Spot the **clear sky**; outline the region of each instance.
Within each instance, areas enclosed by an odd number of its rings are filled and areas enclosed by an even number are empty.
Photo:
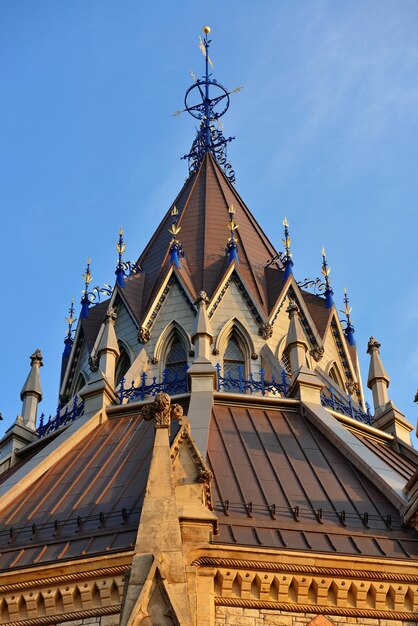
[[[418,201],[418,3],[414,0],[286,0],[214,0],[210,3],[125,0],[2,0],[0,7],[0,203],[2,219],[0,254],[3,279],[0,333],[1,384],[0,407],[3,417],[0,433],[13,422],[21,407],[19,393],[29,369],[29,355],[39,346],[44,354],[42,411],[48,414],[56,408],[61,355],[66,325],[64,318],[73,295],[79,303],[86,257],[91,256],[94,284],[113,283],[116,258],[115,244],[120,225],[125,228],[126,258],[136,259],[185,180],[188,166],[179,158],[188,151],[194,135],[193,119],[186,114],[174,119],[170,113],[182,107],[185,90],[191,84],[190,71],[203,74],[203,58],[197,44],[202,25],[210,24],[215,77],[229,88],[244,85],[223,119],[225,134],[237,136],[228,151],[236,173],[238,190],[277,248],[281,246],[283,216],[290,222],[296,279],[319,275],[322,245],[326,248],[336,300],[342,309],[343,287],[349,290],[364,379],[368,371],[367,341],[372,334],[382,343],[381,355],[391,378],[390,396],[415,426],[418,409],[412,402],[418,383],[417,205]]]

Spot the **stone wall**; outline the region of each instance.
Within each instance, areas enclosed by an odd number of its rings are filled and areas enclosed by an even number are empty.
[[[91,617],[82,619],[62,622],[58,626],[119,626],[120,614],[116,614],[110,615]]]

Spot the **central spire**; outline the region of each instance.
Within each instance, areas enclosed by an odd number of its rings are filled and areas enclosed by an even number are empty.
[[[230,182],[235,183],[235,173],[227,159],[227,144],[235,138],[233,137],[224,138],[223,133],[223,128],[219,120],[228,110],[230,102],[230,94],[239,92],[243,87],[237,87],[230,92],[216,80],[209,71],[209,67],[213,69],[213,64],[209,56],[209,49],[211,41],[207,38],[210,31],[210,26],[203,27],[204,39],[200,38],[199,46],[205,58],[205,73],[203,77],[198,79],[192,71],[194,83],[186,92],[184,100],[185,109],[174,112],[174,117],[185,111],[199,121],[199,125],[190,152],[181,158],[188,159],[189,171],[193,172],[198,170],[206,153],[210,152],[221,166]]]

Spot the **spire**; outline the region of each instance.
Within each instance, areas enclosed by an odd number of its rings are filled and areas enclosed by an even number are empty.
[[[64,340],[64,346],[63,357],[69,357],[73,343],[73,335],[74,331],[72,327],[75,322],[77,321],[74,317],[74,297],[71,302],[71,305],[69,309],[69,316],[65,318],[68,324],[67,333]]]
[[[290,250],[291,240],[289,233],[289,225],[287,221],[286,216],[283,221],[284,231],[284,237],[282,241],[285,248],[285,254],[282,258],[283,265],[284,269],[284,273],[283,280],[285,280],[293,273],[292,268],[293,266],[292,255]]]
[[[114,326],[117,317],[116,310],[112,307],[107,308],[104,330],[99,343],[97,351],[97,355],[99,359],[99,369],[103,376],[114,384],[115,370],[116,360],[120,353]]]
[[[211,153],[219,164],[223,167],[225,173],[230,182],[235,182],[235,174],[230,164],[227,160],[227,145],[234,137],[224,138],[222,126],[219,122],[219,118],[225,114],[229,107],[231,94],[239,92],[243,87],[237,87],[230,92],[215,79],[209,69],[214,67],[209,55],[211,40],[207,38],[211,30],[209,26],[203,27],[204,39],[199,38],[199,46],[205,58],[205,75],[201,78],[196,78],[193,72],[191,73],[194,83],[186,92],[184,102],[185,109],[177,111],[172,115],[177,116],[186,111],[200,123],[196,131],[196,136],[189,153],[181,158],[188,159],[190,172],[197,171],[202,163],[205,154]],[[219,125],[217,129],[214,124]]]
[[[351,315],[352,307],[349,307],[349,300],[346,288],[344,288],[344,303],[345,307],[344,310],[340,310],[346,317],[345,321],[346,325],[344,332],[349,345],[353,348],[356,344],[354,334],[355,330],[351,320]]]
[[[121,288],[125,288],[125,272],[124,265],[122,261],[122,255],[126,248],[126,244],[124,243],[123,236],[124,232],[122,228],[120,228],[119,233],[119,238],[116,247],[118,254],[118,261],[115,273],[116,275],[116,282]]]
[[[40,350],[38,349],[30,356],[31,362],[31,369],[22,389],[20,395],[22,402],[22,416],[24,425],[33,430],[36,430],[36,423],[37,407],[42,398],[42,392],[39,368],[43,366],[43,358]]]
[[[367,384],[372,391],[374,408],[375,412],[382,411],[388,402],[388,394],[387,390],[389,385],[390,380],[387,374],[380,357],[380,348],[381,344],[373,337],[371,337],[368,343],[367,352],[370,356],[370,363]]]
[[[88,316],[90,303],[89,296],[89,285],[92,279],[90,268],[91,259],[88,258],[85,272],[82,276],[84,280],[85,286],[82,292],[83,295],[81,301],[81,318],[87,318]]]
[[[329,310],[333,305],[333,291],[331,287],[329,277],[331,270],[327,263],[325,250],[323,246],[322,251],[322,273],[324,277],[325,285],[325,289],[324,293],[326,301],[326,306]]]
[[[177,240],[177,236],[181,229],[181,227],[177,226],[178,218],[178,211],[175,204],[171,212],[172,219],[172,223],[171,228],[168,229],[172,236],[172,239],[170,243],[169,254],[170,252],[170,262],[174,264],[178,269],[181,269],[179,257],[184,255],[181,243]]]
[[[235,210],[233,204],[230,204],[228,210],[229,218],[229,222],[228,226],[230,231],[230,236],[227,243],[226,252],[228,255],[228,266],[234,261],[239,263],[238,254],[238,245],[234,233],[238,228],[234,218],[235,214]]]
[[[308,346],[305,334],[301,324],[299,313],[299,308],[294,300],[290,300],[289,305],[286,310],[289,316],[289,327],[287,336],[285,349],[288,353],[291,365],[292,375],[296,376],[301,367],[306,367],[306,353],[308,350]]]

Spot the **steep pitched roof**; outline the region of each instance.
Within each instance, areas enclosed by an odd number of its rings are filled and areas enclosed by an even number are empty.
[[[265,274],[265,267],[267,260],[276,254],[272,245],[261,229],[233,186],[229,182],[212,156],[208,153],[205,157],[198,171],[189,177],[175,201],[179,214],[178,225],[182,228],[179,237],[185,253],[185,259],[182,263],[181,273],[194,288],[194,295],[203,288],[211,298],[226,270],[226,256],[225,249],[229,233],[227,225],[229,220],[228,211],[230,204],[234,205],[236,222],[239,226],[237,233],[240,271],[253,297],[266,313],[268,309],[268,292]],[[171,224],[171,206],[138,261],[145,271],[145,285],[143,299],[145,309],[159,289],[169,269],[169,245],[171,236],[168,229]]]

